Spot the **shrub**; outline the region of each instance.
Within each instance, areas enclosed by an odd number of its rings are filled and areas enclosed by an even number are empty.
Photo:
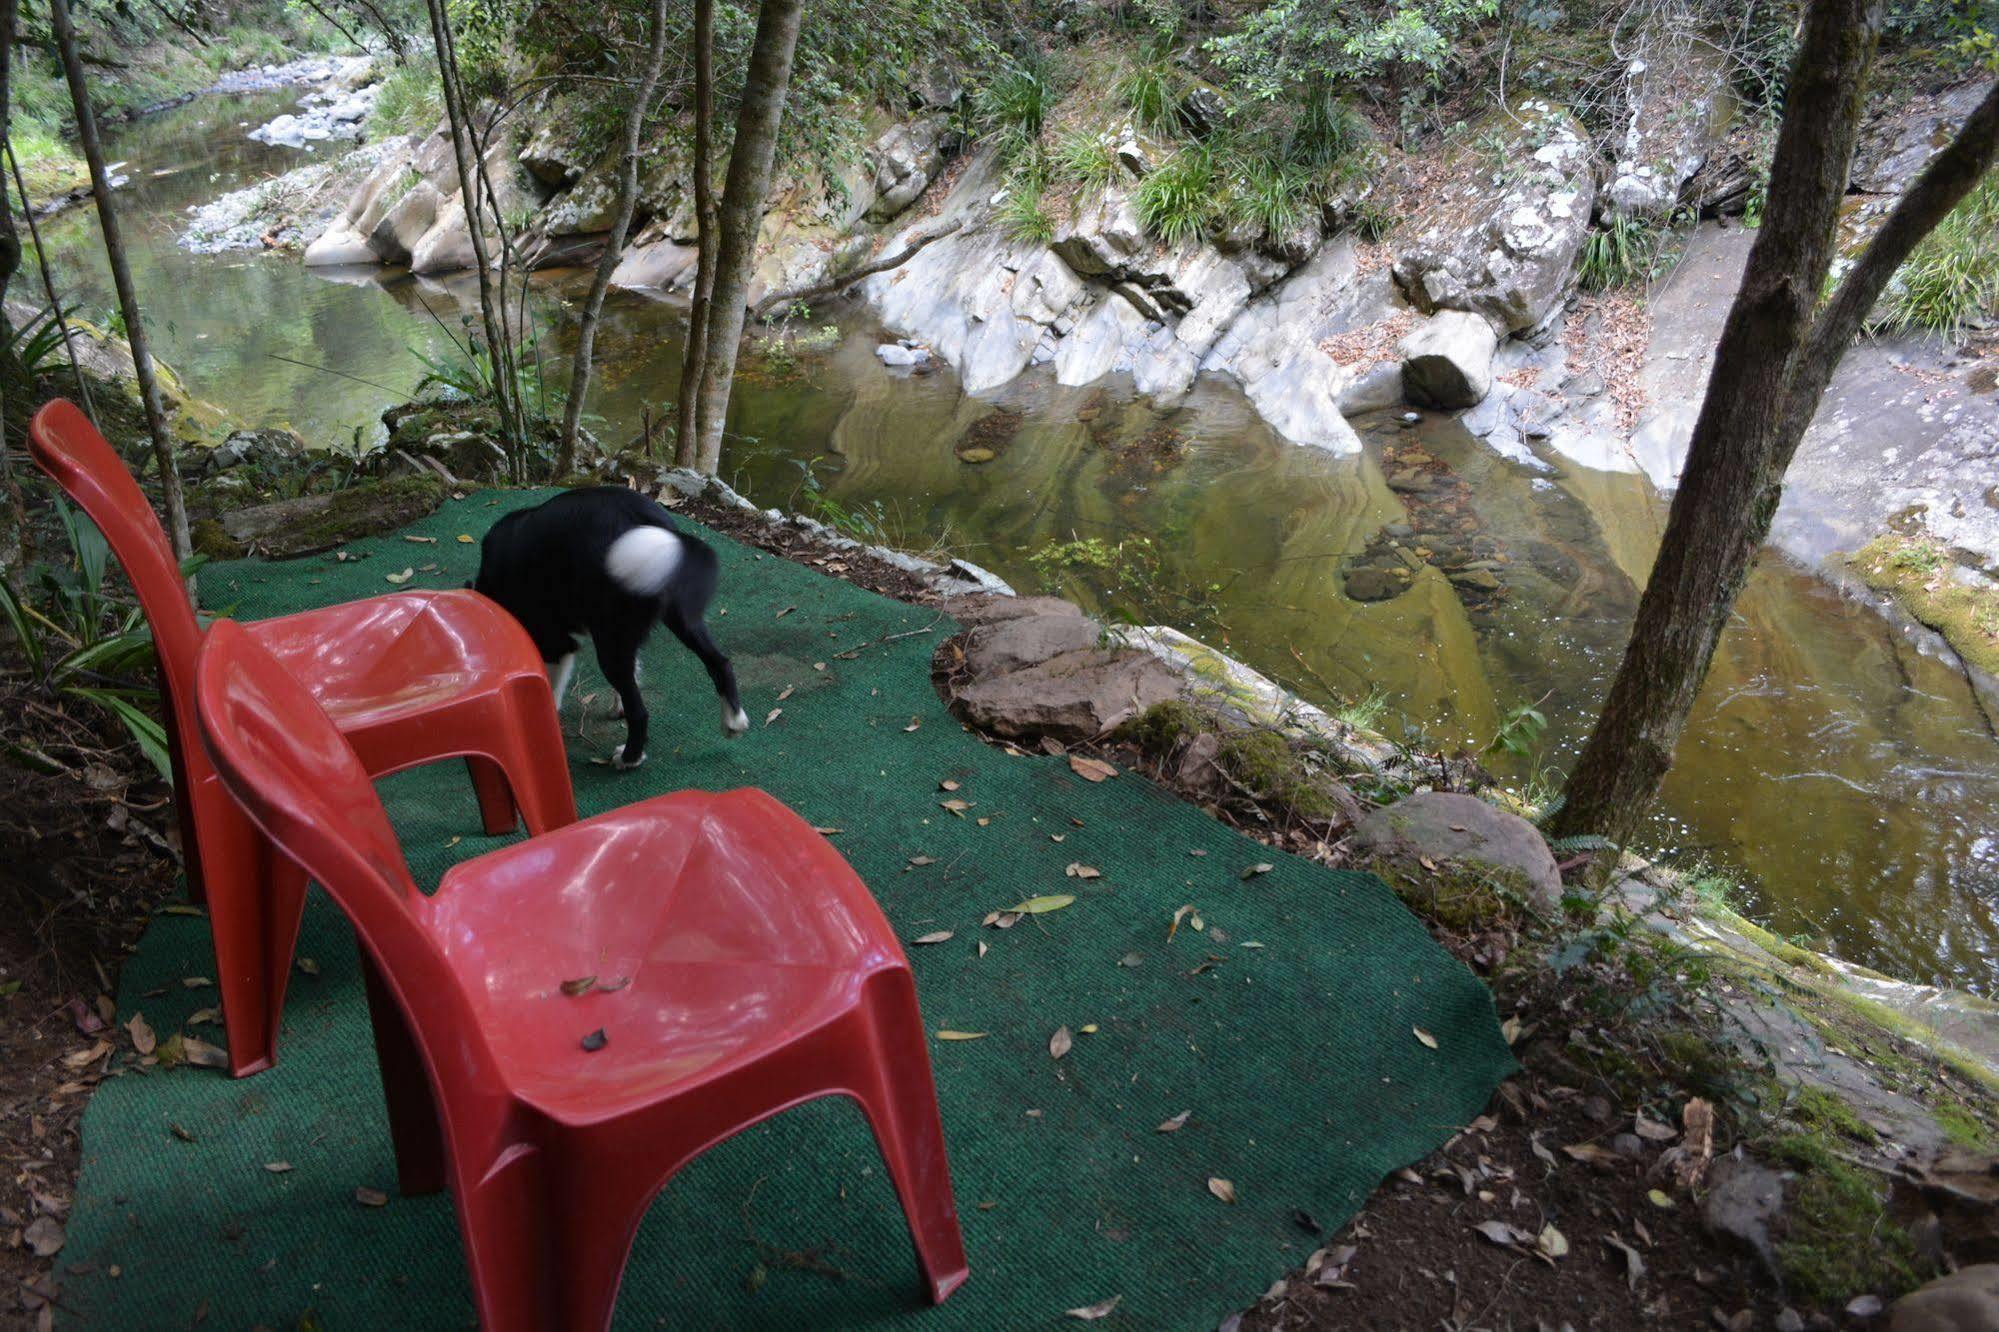
[[[1170,132],[1177,127],[1182,90],[1180,78],[1171,65],[1162,60],[1152,60],[1129,67],[1114,84],[1113,95],[1130,112],[1136,124],[1158,132]]]
[[[368,119],[366,129],[371,140],[394,135],[423,135],[436,127],[442,117],[441,93],[436,66],[430,62],[412,61],[395,68],[382,82],[375,106]]]
[[[1120,173],[1120,166],[1114,145],[1104,136],[1077,129],[1065,135],[1057,142],[1051,157],[1052,163],[1065,178],[1075,181],[1086,188],[1101,189],[1116,181]]]
[[[1143,224],[1150,233],[1171,245],[1200,236],[1211,219],[1219,183],[1214,152],[1204,145],[1192,145],[1175,153],[1141,181],[1134,196],[1134,205]]]
[[[1970,323],[1999,305],[1999,173],[1990,173],[1915,250],[1899,270],[1883,307],[1876,310],[1875,322],[1901,332],[1919,329],[1954,338]]]

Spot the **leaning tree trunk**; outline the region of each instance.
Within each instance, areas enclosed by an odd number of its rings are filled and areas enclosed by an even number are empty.
[[[719,225],[712,183],[712,125],[714,110],[713,59],[714,0],[696,0],[692,42],[695,68],[695,119],[692,153],[692,173],[696,207],[697,271],[690,304],[676,419],[676,464],[687,469],[699,463],[700,386],[706,365],[708,323],[715,269],[715,249]]]
[[[480,183],[482,175],[470,138],[469,117],[459,76],[446,0],[426,0],[439,67],[440,88],[460,184],[460,200],[466,214],[467,234],[473,253],[483,326],[486,334],[494,405],[516,481],[521,479],[521,455],[526,445],[525,423],[521,420],[505,350],[510,344],[503,293],[496,296],[484,229]]]
[[[25,423],[32,388],[29,373],[19,354],[15,331],[4,307],[7,289],[20,265],[22,251],[4,172],[0,172],[0,333],[6,345],[0,349],[0,488],[6,491],[12,531],[0,533],[0,554],[9,567],[19,567],[18,555],[27,539],[26,505],[21,487],[14,475],[8,443],[14,428]],[[12,50],[17,18],[17,0],[0,0],[0,144],[6,144],[10,134]]]
[[[1999,152],[1999,87],[1992,91],[1902,198],[1822,312],[1818,302],[1835,254],[1835,229],[1864,105],[1865,81],[1877,39],[1879,0],[1814,0],[1806,15],[1770,175],[1766,212],[1714,357],[1714,366],[1655,566],[1646,587],[1622,665],[1548,828],[1553,836],[1593,833],[1624,840],[1634,832],[1662,781],[1711,660],[1779,503],[1784,475],[1840,360],[1891,276],[1918,243],[1972,190]]]
[[[73,104],[79,142],[89,171],[105,249],[121,312],[161,482],[162,497],[176,554],[183,561],[191,556],[190,535],[174,448],[168,432],[143,318],[133,285],[86,81],[66,0],[50,0],[52,33],[62,61]],[[192,594],[195,580],[189,578],[189,589]]]
[[[717,471],[733,373],[746,316],[746,292],[753,263],[757,235],[766,206],[775,151],[802,14],[802,0],[763,0],[730,155],[729,170],[722,204],[712,292],[708,302],[706,349],[698,402],[698,468],[711,475]]]
[[[580,422],[591,376],[597,326],[611,278],[620,261],[637,202],[639,168],[645,118],[661,74],[666,46],[667,0],[654,0],[651,12],[647,63],[628,116],[618,200],[614,220],[581,314],[577,346],[555,470],[559,477],[575,469]]]

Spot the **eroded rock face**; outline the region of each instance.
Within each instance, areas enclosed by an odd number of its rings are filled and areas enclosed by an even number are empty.
[[[1719,145],[1729,120],[1723,102],[1726,87],[1725,72],[1712,46],[1671,31],[1645,43],[1627,66],[1625,77],[1626,104],[1629,112],[1604,192],[1605,211],[1613,215],[1661,217],[1678,205],[1689,182],[1700,172]]]
[[[1101,736],[1160,702],[1178,696],[1179,679],[1152,655],[1136,651],[1093,649],[1066,652],[1034,666],[975,682],[958,691],[956,702],[966,718],[979,727],[1013,739],[1047,736],[1066,742],[1079,742]]]
[[[1558,866],[1539,832],[1525,820],[1469,795],[1432,792],[1415,794],[1366,816],[1354,831],[1358,846],[1366,853],[1396,861],[1418,861],[1419,856],[1441,866],[1449,864],[1472,871],[1494,873],[1508,888],[1522,893],[1535,908],[1546,914],[1558,909],[1562,891]]]
[[[1425,312],[1446,309],[1481,313],[1498,329],[1511,333],[1539,328],[1557,310],[1574,285],[1576,260],[1588,229],[1596,189],[1591,149],[1571,116],[1548,103],[1532,98],[1517,105],[1510,116],[1496,116],[1449,154],[1447,179],[1427,201],[1423,228],[1394,261],[1395,278],[1410,301]]]
[[[1474,407],[1484,400],[1492,387],[1492,362],[1498,338],[1483,315],[1442,309],[1401,340],[1403,391],[1410,403],[1445,411]]]
[[[1097,647],[1103,629],[1092,620],[1077,614],[1032,614],[975,626],[964,639],[965,666],[978,679],[1030,668],[1062,654]]]
[[[874,172],[875,199],[865,214],[872,221],[886,221],[900,214],[925,190],[943,164],[943,143],[947,122],[943,117],[929,117],[905,124],[895,125],[878,139],[871,150]]]

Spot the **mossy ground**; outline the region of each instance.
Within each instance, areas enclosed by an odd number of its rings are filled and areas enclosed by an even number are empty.
[[[1863,1292],[1890,1299],[1918,1285],[1931,1274],[1908,1231],[1889,1215],[1882,1188],[1873,1176],[1844,1159],[1836,1145],[1823,1134],[1793,1133],[1778,1137],[1769,1144],[1773,1155],[1798,1173],[1785,1216],[1787,1230],[1775,1248],[1789,1288],[1814,1303],[1837,1304]]]
[[[1344,818],[1354,806],[1309,747],[1292,741],[1276,731],[1230,724],[1212,710],[1177,698],[1160,703],[1120,729],[1117,737],[1135,745],[1156,762],[1167,763],[1187,744],[1204,733],[1221,736],[1214,762],[1258,807],[1315,824]]]
[[[1891,597],[1914,618],[1941,634],[1968,665],[1990,676],[1999,676],[1999,585],[1986,582],[1972,586],[1953,576],[1950,558],[1941,544],[1926,537],[1891,534],[1880,537],[1849,557],[1849,564],[1871,589]]]

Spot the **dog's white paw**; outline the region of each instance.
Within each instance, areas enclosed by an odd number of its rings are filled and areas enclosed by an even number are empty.
[[[749,729],[749,719],[740,708],[733,709],[724,701],[721,705],[721,725],[724,736],[731,739],[739,737]]]
[[[626,746],[620,745],[612,753],[611,758],[612,766],[622,770],[636,769],[646,761],[647,754],[643,751],[635,758],[628,760],[625,753]]]

